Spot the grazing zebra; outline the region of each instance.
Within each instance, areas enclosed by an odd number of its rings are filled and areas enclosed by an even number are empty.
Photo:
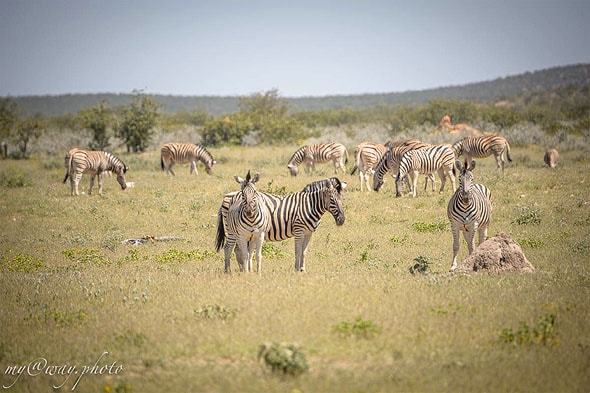
[[[447,145],[437,145],[416,150],[410,150],[403,155],[400,161],[398,174],[396,178],[396,196],[400,198],[403,180],[408,174],[412,181],[412,196],[416,197],[417,178],[419,173],[426,174],[437,172],[441,180],[441,187],[439,192],[443,193],[447,175],[451,180],[454,192],[455,188],[454,165],[455,156],[452,149]]]
[[[307,173],[315,171],[315,163],[325,163],[329,161],[333,161],[336,175],[338,175],[339,169],[344,175],[345,171],[345,165],[348,160],[348,153],[345,146],[340,143],[324,143],[320,144],[315,144],[304,146],[296,150],[295,152],[289,160],[287,166],[289,169],[292,176],[298,176],[298,168],[301,163],[305,163]]]
[[[456,161],[456,167],[459,172],[459,186],[449,201],[447,211],[447,215],[450,221],[453,235],[453,258],[451,268],[452,271],[458,266],[456,261],[459,248],[459,231],[462,231],[468,247],[470,255],[475,247],[475,233],[477,230],[479,237],[479,244],[486,240],[488,226],[491,222],[492,210],[492,203],[491,192],[486,186],[473,183],[473,171],[476,162],[472,160],[470,165],[466,159],[464,166],[460,161]]]
[[[90,186],[88,194],[91,194],[94,183],[95,176],[98,176],[98,193],[102,196],[103,173],[110,171],[116,174],[118,182],[123,190],[127,188],[127,184],[125,178],[125,174],[128,169],[124,163],[117,157],[108,152],[100,151],[92,151],[73,148],[66,154],[65,159],[66,173],[63,182],[64,184],[70,177],[71,195],[79,195],[79,183],[83,174],[90,174]]]
[[[367,191],[371,190],[369,183],[369,177],[375,172],[374,170],[383,155],[389,149],[384,145],[371,142],[363,142],[356,147],[355,152],[355,165],[351,173],[352,176],[358,168],[359,172],[360,186],[361,193],[363,190],[363,183],[365,183]]]
[[[548,149],[545,153],[544,157],[544,161],[545,165],[553,169],[557,167],[559,160],[559,154],[557,150],[555,149]]]
[[[462,155],[470,163],[473,158],[484,158],[494,154],[497,164],[497,170],[501,169],[502,175],[504,172],[504,165],[505,161],[503,156],[505,151],[509,162],[512,161],[510,154],[510,147],[508,142],[504,137],[497,135],[488,135],[490,136],[476,137],[471,137],[465,138],[455,143],[452,147],[457,158]]]
[[[385,181],[385,174],[390,170],[395,178],[399,171],[399,163],[403,155],[408,151],[433,146],[415,139],[408,139],[410,140],[390,141],[385,144],[389,148],[380,159],[375,169],[373,176],[373,187],[374,191],[379,191],[382,187]],[[430,179],[434,188],[434,176],[428,173],[425,185],[426,190],[428,180]],[[408,179],[408,184],[411,190],[412,185]]]
[[[189,143],[167,143],[161,147],[161,168],[162,170],[166,169],[166,173],[170,173],[175,177],[175,173],[172,168],[176,163],[183,164],[191,162],[190,170],[190,174],[194,172],[198,175],[196,163],[199,159],[205,166],[207,174],[212,174],[212,167],[216,162],[208,151],[202,146]]]
[[[329,188],[330,186],[335,187],[339,187],[342,189],[346,188],[348,182],[340,181],[336,176],[331,178],[327,178],[322,180],[315,181],[305,186],[302,190],[302,192],[311,192],[320,190],[324,188]]]
[[[291,238],[295,238],[295,253],[296,257],[295,266],[295,271],[305,271],[305,257],[312,234],[318,227],[324,212],[330,212],[338,226],[343,225],[345,221],[343,206],[342,183],[336,178],[335,185],[330,184],[326,187],[309,192],[299,192],[284,196],[278,196],[262,192],[259,192],[264,198],[271,211],[271,221],[269,229],[265,236],[265,240],[273,242],[285,240]],[[239,193],[234,192],[225,195],[218,213],[216,244],[216,250],[219,251],[224,244],[229,208],[234,203],[241,198]],[[229,272],[229,265],[225,265],[225,271]],[[236,254],[241,253],[241,249],[236,248]]]
[[[241,189],[228,208],[225,225],[226,239],[224,248],[225,264],[225,271],[229,270],[231,253],[236,249],[236,257],[241,270],[248,272],[252,270],[252,259],[256,251],[257,271],[261,272],[262,247],[265,235],[269,229],[270,221],[270,210],[266,200],[256,189],[255,185],[259,178],[258,172],[252,178],[249,170],[245,179],[235,176],[236,181],[241,185]]]

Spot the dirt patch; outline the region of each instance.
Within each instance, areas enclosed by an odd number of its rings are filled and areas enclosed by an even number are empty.
[[[495,236],[485,241],[474,250],[472,254],[461,263],[458,267],[461,271],[486,272],[494,273],[515,272],[534,272],[535,270],[532,264],[528,261],[521,248],[508,234],[501,232]]]

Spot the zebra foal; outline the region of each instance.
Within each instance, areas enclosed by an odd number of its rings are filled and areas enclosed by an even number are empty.
[[[453,256],[451,270],[454,270],[458,266],[456,261],[459,248],[460,236],[459,232],[462,231],[468,247],[470,255],[475,247],[475,233],[478,232],[480,245],[486,239],[488,227],[491,221],[492,211],[491,191],[485,185],[473,183],[473,173],[476,163],[472,160],[470,165],[466,160],[464,166],[458,159],[455,164],[456,168],[459,172],[459,186],[449,201],[447,209],[447,215],[451,225],[453,236]]]
[[[110,153],[102,151],[93,151],[73,148],[66,154],[65,159],[66,172],[63,183],[70,179],[71,195],[79,195],[79,183],[83,174],[90,174],[90,185],[88,194],[90,195],[93,189],[95,176],[98,176],[98,193],[102,196],[103,176],[104,172],[112,171],[116,174],[117,181],[124,191],[127,187],[125,176],[128,169],[126,165],[117,157]]]
[[[325,163],[330,161],[334,162],[335,174],[338,175],[339,169],[343,175],[345,172],[345,165],[348,159],[348,153],[345,146],[342,143],[331,143],[313,144],[301,147],[295,151],[295,152],[289,160],[287,166],[292,176],[298,176],[299,166],[304,162],[306,166],[306,172],[310,173],[315,171],[315,163]]]
[[[407,151],[402,157],[399,163],[399,170],[396,179],[396,197],[400,197],[404,179],[408,174],[412,184],[412,195],[416,198],[418,174],[429,174],[437,172],[441,180],[440,194],[444,191],[447,176],[451,179],[453,191],[455,191],[454,163],[455,157],[453,150],[448,145],[437,145],[429,147],[415,150]]]
[[[190,173],[192,176],[193,170],[197,176],[198,174],[196,163],[199,159],[204,164],[207,174],[212,174],[212,167],[216,162],[211,154],[202,146],[189,143],[167,143],[161,147],[161,169],[175,176],[175,173],[172,168],[176,163],[183,164],[190,163]]]
[[[261,264],[262,256],[261,252],[266,232],[268,231],[270,223],[270,209],[266,204],[266,200],[256,189],[255,185],[259,179],[259,174],[257,173],[252,177],[249,170],[245,179],[235,175],[235,179],[241,186],[241,190],[236,194],[240,197],[234,199],[227,210],[227,218],[225,226],[227,230],[227,240],[224,247],[225,265],[225,270],[229,271],[231,253],[236,249],[236,258],[241,270],[248,272],[252,270],[252,260],[255,252],[257,263],[257,272],[261,273]]]
[[[488,135],[490,136],[476,137],[467,137],[453,144],[452,147],[457,158],[462,154],[469,164],[473,158],[485,158],[494,154],[497,164],[497,170],[503,174],[505,161],[504,158],[504,152],[506,152],[508,161],[512,161],[510,154],[510,147],[508,141],[503,137],[499,135]]]

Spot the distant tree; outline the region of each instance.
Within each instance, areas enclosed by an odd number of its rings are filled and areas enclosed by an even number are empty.
[[[110,128],[113,122],[113,113],[106,100],[101,100],[98,106],[84,109],[79,112],[79,116],[81,125],[92,133],[92,140],[89,147],[94,150],[105,150],[110,145],[109,141],[111,134]]]
[[[279,97],[278,90],[274,89],[263,93],[258,93],[239,98],[239,112],[231,115],[225,115],[220,119],[207,121],[202,134],[204,144],[213,145],[227,144],[232,145],[238,144],[247,145],[262,143],[267,144],[281,144],[294,142],[301,138],[303,134],[302,128],[297,120],[288,116],[288,102]]]
[[[19,149],[19,153],[15,158],[28,158],[28,151],[27,151],[30,141],[38,138],[41,134],[41,128],[39,120],[34,118],[25,118],[27,119],[17,121],[15,129],[15,138],[18,144]]]
[[[17,104],[14,99],[9,97],[10,98],[0,98],[0,139],[3,140],[7,138],[10,134],[12,129],[16,123],[17,119]]]
[[[117,134],[124,142],[127,148],[127,152],[141,152],[145,151],[153,136],[159,112],[162,106],[152,99],[147,97],[140,90],[133,90],[134,96],[129,104],[123,107],[121,111],[121,120],[117,128]]]

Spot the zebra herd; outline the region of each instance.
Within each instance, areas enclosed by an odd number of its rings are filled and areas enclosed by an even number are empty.
[[[465,138],[451,146],[447,144],[432,145],[413,139],[398,141],[390,141],[383,145],[370,142],[360,143],[355,151],[355,166],[352,173],[358,169],[362,188],[364,182],[369,192],[368,177],[373,174],[373,189],[378,192],[384,183],[386,173],[392,172],[395,178],[396,196],[400,196],[405,180],[415,198],[418,174],[426,174],[425,190],[429,179],[434,191],[435,183],[433,173],[438,173],[441,180],[440,193],[444,191],[447,176],[451,181],[454,193],[448,204],[447,214],[453,231],[453,258],[451,269],[455,269],[459,243],[459,232],[463,232],[471,254],[474,247],[474,234],[478,231],[480,243],[485,239],[492,212],[491,194],[487,187],[473,182],[474,159],[495,155],[498,170],[504,171],[504,151],[511,162],[509,143],[502,136],[492,136]],[[240,270],[250,271],[256,254],[257,272],[261,271],[261,249],[264,241],[280,241],[295,238],[295,271],[305,271],[305,258],[311,237],[326,212],[330,212],[338,225],[344,225],[343,193],[346,183],[335,177],[310,183],[302,191],[283,196],[258,191],[255,186],[261,176],[257,173],[253,175],[249,171],[244,179],[235,175],[236,182],[240,184],[240,190],[225,195],[219,208],[215,244],[216,251],[224,249],[225,271],[230,272],[230,257],[234,252]],[[74,148],[65,157],[66,172],[64,183],[70,178],[71,195],[79,195],[78,184],[83,174],[90,174],[90,194],[93,187],[94,177],[98,175],[99,191],[101,195],[103,172],[113,171],[122,189],[128,187],[124,177],[128,169],[120,159],[108,152],[90,151]],[[348,155],[346,147],[338,142],[304,146],[298,149],[289,160],[287,166],[292,176],[297,176],[299,164],[305,163],[307,172],[314,172],[316,163],[333,162],[336,175],[343,174]],[[197,173],[196,162],[200,160],[210,175],[215,161],[210,153],[202,146],[185,143],[167,143],[161,147],[161,168],[174,176],[173,164],[191,163],[190,174]],[[459,188],[455,183],[456,170],[459,174]],[[465,157],[465,163],[456,160],[461,154]]]

